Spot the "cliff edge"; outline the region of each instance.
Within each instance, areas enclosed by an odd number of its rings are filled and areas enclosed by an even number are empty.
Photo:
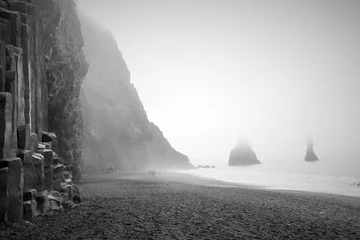
[[[82,85],[81,94],[82,110],[84,122],[83,155],[83,167],[86,172],[106,171],[110,169],[126,171],[144,170],[150,168],[188,168],[193,167],[190,163],[188,157],[176,151],[165,138],[159,128],[153,123],[149,122],[146,112],[137,92],[130,80],[130,73],[114,38],[112,33],[79,12],[84,40],[84,48],[85,56],[90,65],[88,73]]]

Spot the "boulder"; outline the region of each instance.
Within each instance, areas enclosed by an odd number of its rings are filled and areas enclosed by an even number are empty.
[[[62,204],[62,205],[64,209],[71,209],[77,207],[78,205],[72,201],[67,201]]]
[[[68,171],[65,171],[64,174],[65,179],[73,179],[73,178],[72,174]]]
[[[65,202],[69,200],[69,194],[67,193],[62,193],[63,202]]]
[[[29,200],[31,201],[24,201],[23,204],[23,216],[25,220],[31,220],[38,215],[39,215],[39,213],[37,209],[37,201],[33,200]]]
[[[61,191],[61,183],[66,181],[63,174],[66,166],[59,164],[53,166],[53,176],[54,182],[53,189],[57,191]]]
[[[50,201],[50,210],[60,211],[61,209],[61,205],[59,205],[59,203],[55,201],[51,200]]]
[[[61,193],[60,193],[57,191],[52,190],[52,191],[49,192],[49,196],[48,196],[50,201],[54,201],[58,203],[60,205],[62,204],[63,200]]]
[[[69,197],[69,199],[72,199],[73,197],[73,189],[72,185],[66,184],[62,184],[61,190],[63,191],[61,192],[68,193]]]
[[[4,222],[7,221],[7,211],[9,203],[8,186],[8,169],[7,167],[5,168],[0,168],[0,222]]]
[[[44,167],[46,168],[52,166],[53,162],[53,158],[52,160],[53,155],[53,151],[49,149],[39,149],[37,152],[43,155],[44,159]]]
[[[53,165],[55,165],[60,164],[59,160],[59,156],[53,151]]]
[[[78,186],[73,184],[72,187],[72,199],[75,203],[79,204],[77,203],[81,203],[80,191],[78,187]]]
[[[30,126],[31,125],[28,124],[18,127],[17,132],[18,144],[18,148],[21,149],[26,150],[30,149]]]
[[[57,136],[53,133],[47,132],[43,132],[42,135],[42,142],[47,143],[51,143],[52,145],[52,150],[56,152],[59,152],[58,145],[58,141]]]
[[[37,190],[35,189],[29,189],[31,190],[24,191],[23,196],[23,201],[29,201],[36,200],[37,194]]]
[[[24,180],[23,173],[22,162],[20,158],[15,158],[10,161],[9,166],[8,176],[9,198],[8,216],[8,220],[12,222],[22,219],[23,213],[23,188]]]
[[[243,140],[239,141],[237,145],[233,148],[230,154],[230,156],[228,164],[230,166],[241,166],[248,165],[261,164],[261,163],[257,158],[256,154],[255,153],[250,146],[250,145],[247,141]]]
[[[50,205],[48,195],[49,195],[47,190],[43,190],[43,191],[38,192],[36,199],[37,203],[37,209],[41,214],[45,214],[50,208]]]
[[[72,185],[73,183],[72,179],[66,179],[65,182],[67,184]]]

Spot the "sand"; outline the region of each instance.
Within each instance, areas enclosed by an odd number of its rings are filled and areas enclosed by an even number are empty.
[[[273,191],[212,180],[197,178],[189,175],[170,173],[162,173],[155,179],[150,179],[146,173],[128,174],[113,174],[94,176],[86,176],[79,186],[83,194],[83,202],[80,207],[71,210],[58,213],[51,213],[37,218],[29,223],[21,222],[8,226],[0,225],[0,239],[360,239],[360,198],[301,192]]]

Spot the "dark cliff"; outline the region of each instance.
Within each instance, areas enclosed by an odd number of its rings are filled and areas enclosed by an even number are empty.
[[[72,200],[76,196],[77,202],[80,197],[76,186],[72,184],[72,173],[75,178],[80,178],[80,167],[82,132],[82,120],[79,100],[81,83],[87,71],[87,65],[82,48],[83,44],[79,20],[77,16],[74,2],[70,0],[32,0],[8,1],[0,0],[0,184],[0,221],[15,221],[24,218],[31,219],[39,213],[45,213],[50,209],[60,209],[61,199],[57,203],[51,201],[50,197],[55,195],[62,199]],[[66,168],[73,173],[65,172]]]
[[[55,132],[59,140],[59,154],[63,161],[73,172],[75,178],[79,178],[81,170],[79,162],[81,158],[83,128],[83,124],[80,105],[80,86],[86,74],[88,67],[82,48],[83,44],[79,19],[77,15],[75,5],[72,0],[58,0],[56,1],[49,1],[44,9],[43,26],[45,33],[45,39],[44,43],[45,53],[45,62],[48,90],[48,131]]]
[[[83,156],[85,171],[103,171],[110,168],[126,171],[133,170],[141,170],[152,167],[175,168],[187,168],[192,167],[187,156],[176,151],[165,138],[159,128],[149,121],[143,105],[134,86],[130,80],[130,73],[114,38],[111,33],[87,17],[80,14],[81,23],[84,40],[84,50],[86,58],[90,65],[88,73],[82,85],[81,98],[84,123],[84,133]]]

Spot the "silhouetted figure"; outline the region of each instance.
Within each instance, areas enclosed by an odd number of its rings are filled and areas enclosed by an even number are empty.
[[[308,138],[307,143],[307,147],[305,159],[306,162],[312,162],[317,161],[319,160],[315,153],[314,154],[313,146],[313,142],[311,138]]]

